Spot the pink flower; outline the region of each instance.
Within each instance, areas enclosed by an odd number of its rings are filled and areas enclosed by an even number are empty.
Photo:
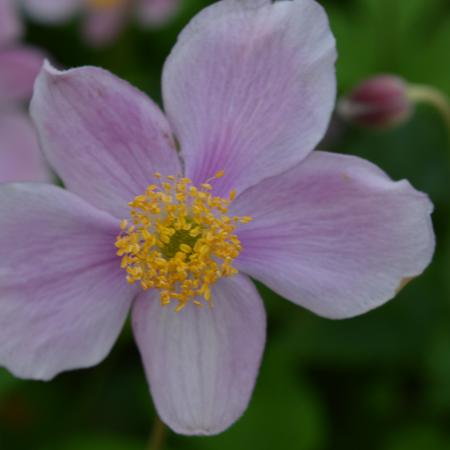
[[[0,44],[2,45],[6,42],[10,42],[14,41],[19,38],[22,32],[22,24],[18,15],[15,3],[15,0],[0,0]]]
[[[109,353],[131,308],[133,329],[157,409],[162,419],[176,432],[187,434],[216,434],[227,428],[244,412],[252,392],[265,343],[266,321],[263,304],[249,277],[254,277],[291,301],[327,318],[344,318],[361,314],[390,300],[407,280],[421,274],[433,256],[434,238],[430,217],[432,206],[427,196],[413,189],[407,181],[394,182],[379,168],[360,158],[312,150],[326,130],[335,99],[335,45],[324,10],[313,0],[271,2],[267,0],[224,0],[202,11],[182,32],[163,70],[163,93],[166,116],[144,94],[101,68],[87,67],[58,72],[47,64],[38,78],[31,109],[47,157],[68,188],[13,184],[0,188],[0,241],[4,257],[0,267],[0,363],[19,377],[47,380],[63,371],[95,365]]]
[[[25,8],[31,16],[40,21],[50,23],[57,23],[62,22],[79,13],[84,16],[83,34],[92,45],[105,45],[113,41],[122,30],[130,16],[134,16],[144,26],[158,26],[169,20],[179,8],[180,0],[22,0]]]
[[[15,6],[11,0],[0,0],[0,183],[8,181],[51,181],[51,175],[40,152],[34,128],[27,114],[20,108],[20,104],[30,99],[35,79],[42,65],[43,59],[42,53],[35,49],[19,45],[17,41],[20,37],[22,30],[21,24],[17,15]]]
[[[395,126],[407,120],[410,116],[413,109],[411,101],[408,96],[408,86],[406,82],[397,76],[389,75],[377,75],[362,82],[353,89],[347,96],[340,100],[338,110],[343,118],[359,125],[374,128],[383,128]]]
[[[15,105],[22,102],[28,101],[31,97],[33,89],[33,85],[37,75],[42,66],[44,58],[43,54],[39,50],[17,44],[9,45],[2,45],[0,42],[0,108],[10,105]]]
[[[40,150],[35,130],[27,114],[18,108],[12,108],[5,111],[0,111],[0,183],[16,181],[51,182],[52,176]]]

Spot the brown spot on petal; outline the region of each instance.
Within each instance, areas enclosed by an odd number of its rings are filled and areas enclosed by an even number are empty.
[[[342,173],[341,175],[342,179],[346,182],[350,182],[352,180],[351,176],[346,173]]]
[[[396,295],[397,294],[410,282],[415,278],[413,277],[405,277],[407,278],[403,278],[398,287],[396,291]]]

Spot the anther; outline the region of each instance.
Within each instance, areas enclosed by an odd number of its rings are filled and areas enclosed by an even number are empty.
[[[240,223],[244,224],[250,221],[251,217],[231,217],[227,215],[230,202],[236,198],[236,191],[231,191],[228,198],[214,197],[210,182],[223,176],[224,172],[220,171],[198,187],[192,185],[191,179],[172,176],[164,177],[157,172],[158,185],[149,185],[144,195],[138,195],[130,204],[130,220],[122,220],[120,224],[121,233],[116,240],[117,253],[121,258],[121,266],[126,272],[126,279],[130,284],[137,283],[145,290],[154,288],[159,290],[161,305],[168,305],[174,300],[178,302],[175,311],[182,311],[190,301],[199,308],[203,305],[202,300],[211,305],[212,301],[211,288],[219,278],[232,276],[238,272],[231,264],[241,251],[241,244],[235,233],[235,227]]]

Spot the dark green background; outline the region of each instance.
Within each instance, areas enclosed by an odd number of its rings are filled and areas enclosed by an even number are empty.
[[[268,344],[255,392],[247,412],[232,428],[219,436],[208,438],[190,438],[169,434],[164,448],[236,450],[260,449],[303,450],[450,450],[450,304],[449,289],[450,255],[450,203],[449,196],[450,152],[446,129],[437,113],[429,107],[419,107],[410,122],[396,129],[377,133],[340,125],[335,139],[326,144],[326,149],[360,155],[378,164],[395,179],[408,178],[416,188],[429,193],[435,205],[434,221],[437,238],[437,248],[434,262],[424,275],[407,286],[394,301],[362,317],[343,321],[331,321],[317,317],[261,287],[269,315]],[[64,374],[49,383],[19,381],[0,368],[0,450],[141,450],[145,448],[155,415],[137,351],[128,326],[110,356],[96,368]],[[338,83],[341,94],[365,76],[381,72],[396,72],[412,82],[431,84],[450,94],[450,2],[445,0],[325,0],[321,2],[328,11],[339,49]],[[46,28],[29,23],[27,41],[47,49],[53,60],[64,66],[91,64],[103,66],[135,84],[159,101],[161,67],[181,28],[208,1],[186,0],[178,17],[164,29],[147,33],[131,27],[113,46],[101,51],[90,50],[78,37],[76,21],[62,27]]]

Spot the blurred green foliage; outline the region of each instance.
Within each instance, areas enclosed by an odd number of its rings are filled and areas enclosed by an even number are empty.
[[[438,244],[434,262],[424,275],[409,285],[389,304],[362,317],[343,321],[327,321],[287,302],[261,286],[269,317],[268,345],[253,399],[244,417],[224,434],[210,438],[190,438],[169,434],[165,449],[266,450],[449,450],[450,446],[450,202],[449,192],[450,154],[446,130],[436,111],[423,107],[418,110],[410,122],[399,128],[381,133],[369,132],[338,124],[334,139],[326,144],[327,149],[360,155],[378,164],[394,178],[408,178],[416,188],[429,193],[435,204],[434,221]],[[51,383],[20,381],[0,369],[0,450],[136,450],[145,448],[155,415],[138,354],[128,328],[107,360],[96,368],[61,375]],[[341,93],[369,74],[382,72],[395,72],[414,82],[432,84],[450,94],[450,3],[445,0],[324,0],[339,48],[338,81]],[[98,51],[87,48],[78,37],[76,23],[49,29],[29,23],[27,41],[46,48],[54,61],[64,66],[92,64],[102,66],[135,84],[160,102],[160,76],[163,63],[180,30],[193,14],[207,4],[206,0],[186,0],[179,16],[164,29],[145,32],[131,27],[114,46]]]

